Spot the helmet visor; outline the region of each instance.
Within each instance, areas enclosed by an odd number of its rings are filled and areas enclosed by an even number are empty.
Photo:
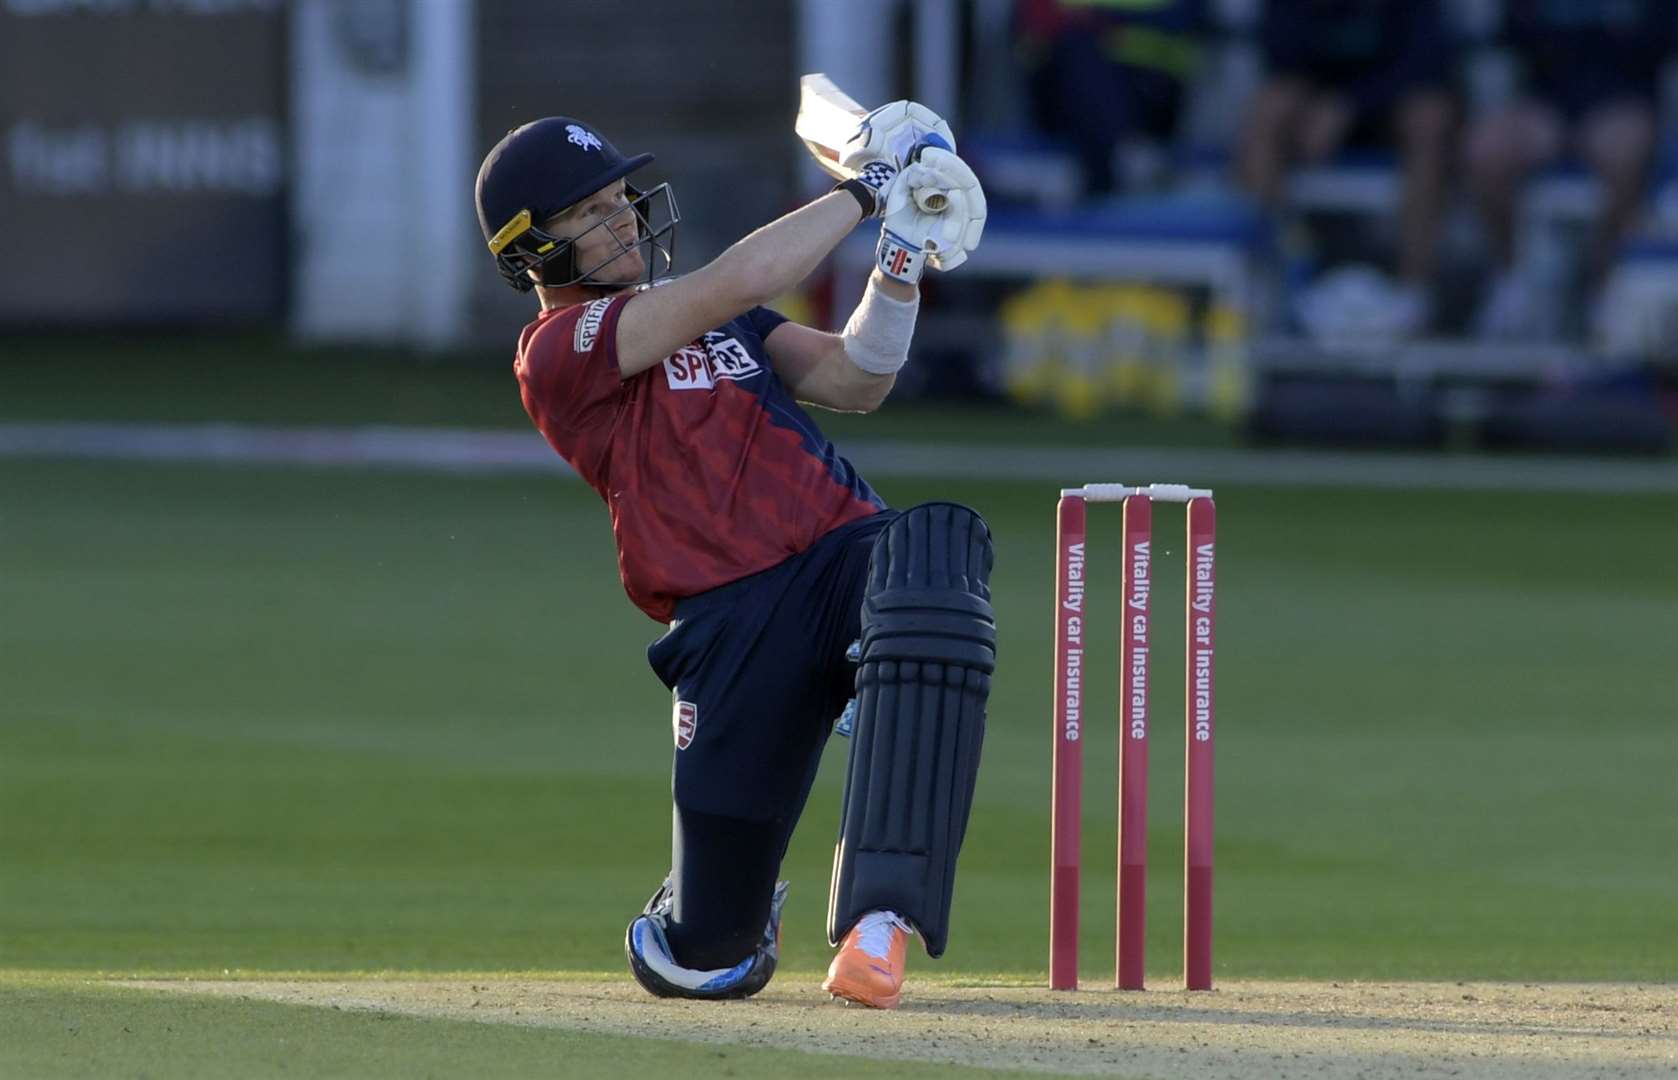
[[[592,266],[578,270],[570,281],[549,282],[545,273],[543,285],[585,283],[609,287],[622,286],[627,283],[597,279],[610,265],[640,249],[644,271],[641,283],[648,283],[668,274],[673,264],[674,228],[679,221],[679,213],[670,184],[664,183],[644,192],[626,184],[628,199],[626,204],[584,232],[573,242],[580,244],[584,237],[601,230],[609,241],[611,250]],[[637,239],[629,242],[623,240],[618,228],[625,215],[634,215]]]

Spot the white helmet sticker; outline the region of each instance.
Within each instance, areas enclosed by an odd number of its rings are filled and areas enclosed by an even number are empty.
[[[569,124],[566,128],[568,135],[568,141],[587,150],[601,150],[602,143],[598,136],[577,124]]]

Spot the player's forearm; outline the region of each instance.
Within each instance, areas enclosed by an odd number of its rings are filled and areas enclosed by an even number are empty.
[[[834,366],[841,389],[837,396],[849,406],[863,411],[871,411],[882,403],[894,384],[896,374],[907,361],[918,309],[919,294],[917,285],[895,281],[877,269],[872,274],[863,296],[839,337],[840,354]]]
[[[836,411],[866,413],[877,409],[886,399],[895,383],[896,373],[874,374],[863,371],[842,357],[834,369],[836,384],[827,407]]]
[[[739,283],[754,305],[766,303],[796,287],[854,228],[862,218],[856,198],[845,192],[833,192],[751,233],[724,252],[712,265],[730,280]]]

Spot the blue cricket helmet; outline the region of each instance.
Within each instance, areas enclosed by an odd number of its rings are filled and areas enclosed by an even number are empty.
[[[476,204],[480,227],[501,274],[516,289],[527,292],[536,284],[527,272],[538,269],[542,285],[557,287],[582,283],[613,289],[629,287],[625,284],[596,282],[589,276],[631,248],[618,241],[619,250],[586,270],[575,265],[576,239],[556,236],[540,228],[549,218],[655,160],[649,152],[627,158],[592,127],[574,118],[557,115],[528,123],[507,133],[485,157],[476,180]],[[673,258],[674,228],[680,217],[668,182],[644,192],[625,182],[630,204],[618,212],[635,214],[639,243],[648,244],[654,257],[645,258],[648,282],[659,272],[659,258],[667,271]],[[656,228],[651,219],[661,195],[663,203]],[[587,231],[610,227],[613,215]]]

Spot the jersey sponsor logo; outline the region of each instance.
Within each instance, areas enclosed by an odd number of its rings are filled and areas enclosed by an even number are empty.
[[[703,340],[714,371],[719,378],[732,379],[745,379],[757,374],[761,369],[757,361],[736,338],[725,336],[716,330],[705,333]]]
[[[691,345],[684,346],[666,358],[664,364],[668,384],[672,390],[713,389],[714,379],[703,350]]]
[[[566,126],[567,136],[567,141],[586,150],[598,150],[602,149],[602,143],[598,136],[577,124],[570,124]]]
[[[678,750],[684,750],[691,745],[697,726],[697,704],[690,702],[679,700],[675,702],[673,716],[673,727],[675,743]]]
[[[762,372],[762,365],[737,339],[712,330],[703,336],[701,342],[684,346],[664,360],[668,385],[674,390],[713,389],[719,380],[739,381],[748,379]]]
[[[574,339],[575,352],[589,352],[595,345],[604,316],[611,303],[610,297],[589,302],[576,325]]]

